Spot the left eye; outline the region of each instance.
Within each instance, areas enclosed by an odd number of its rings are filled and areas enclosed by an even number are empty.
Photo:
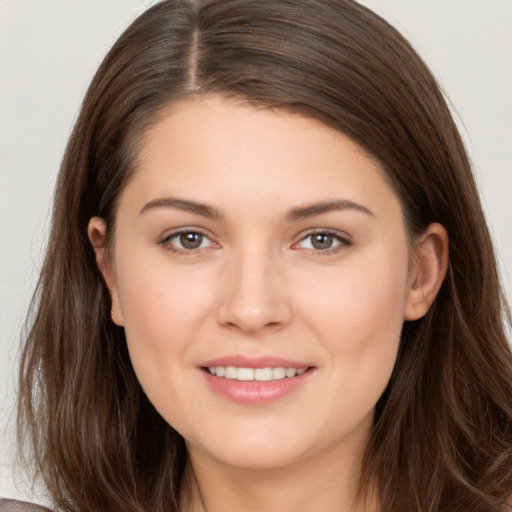
[[[169,244],[180,250],[185,250],[190,251],[200,249],[208,246],[212,244],[212,243],[206,236],[199,232],[193,231],[185,231],[183,232],[175,233],[164,240],[164,243]]]
[[[302,248],[308,249],[312,249],[318,251],[326,251],[334,248],[341,245],[349,245],[348,241],[335,234],[327,232],[318,232],[316,233],[312,233],[304,237],[297,245]]]

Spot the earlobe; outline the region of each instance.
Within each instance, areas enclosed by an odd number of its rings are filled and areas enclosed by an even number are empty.
[[[437,223],[432,223],[416,242],[413,249],[404,314],[404,320],[416,320],[425,315],[434,301],[445,278],[448,262],[449,239],[445,228]]]
[[[94,249],[96,259],[96,263],[100,272],[109,291],[111,298],[112,305],[111,314],[112,319],[116,325],[123,326],[122,311],[120,305],[112,264],[109,257],[106,245],[106,231],[107,227],[105,221],[99,217],[94,217],[90,219],[88,226],[88,233],[89,239]]]

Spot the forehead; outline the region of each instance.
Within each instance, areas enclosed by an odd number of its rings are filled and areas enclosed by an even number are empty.
[[[316,120],[296,113],[256,106],[216,96],[207,96],[176,103],[162,111],[157,121],[144,137],[134,175],[127,188],[130,195],[151,200],[161,196],[182,196],[224,207],[231,205],[248,206],[254,201],[267,210],[286,204],[290,205],[341,198],[361,202],[376,202],[399,207],[397,198],[387,183],[382,169],[378,163],[348,137]]]

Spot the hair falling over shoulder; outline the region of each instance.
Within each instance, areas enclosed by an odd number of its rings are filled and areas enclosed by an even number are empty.
[[[449,272],[438,297],[425,318],[404,324],[400,352],[390,383],[377,405],[374,425],[365,453],[360,493],[376,492],[383,512],[503,512],[512,493],[512,357],[509,342],[511,315],[501,289],[493,247],[466,152],[443,95],[434,78],[413,49],[389,24],[352,0],[298,0],[290,3],[267,0],[166,0],[153,6],[132,23],[111,49],[90,85],[63,159],[54,198],[53,217],[45,260],[28,317],[21,363],[18,421],[19,442],[27,464],[34,465],[59,510],[69,512],[177,512],[183,497],[186,450],[182,437],[160,417],[143,393],[130,363],[123,330],[110,320],[110,297],[99,272],[87,234],[87,223],[93,215],[105,218],[113,238],[117,197],[134,169],[143,136],[167,105],[193,95],[214,93],[306,114],[348,135],[379,161],[402,204],[411,240],[434,221],[444,225],[450,237]]]

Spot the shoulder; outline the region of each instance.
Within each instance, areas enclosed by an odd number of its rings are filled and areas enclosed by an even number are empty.
[[[0,512],[50,512],[50,510],[42,506],[20,501],[8,499],[0,499]]]

